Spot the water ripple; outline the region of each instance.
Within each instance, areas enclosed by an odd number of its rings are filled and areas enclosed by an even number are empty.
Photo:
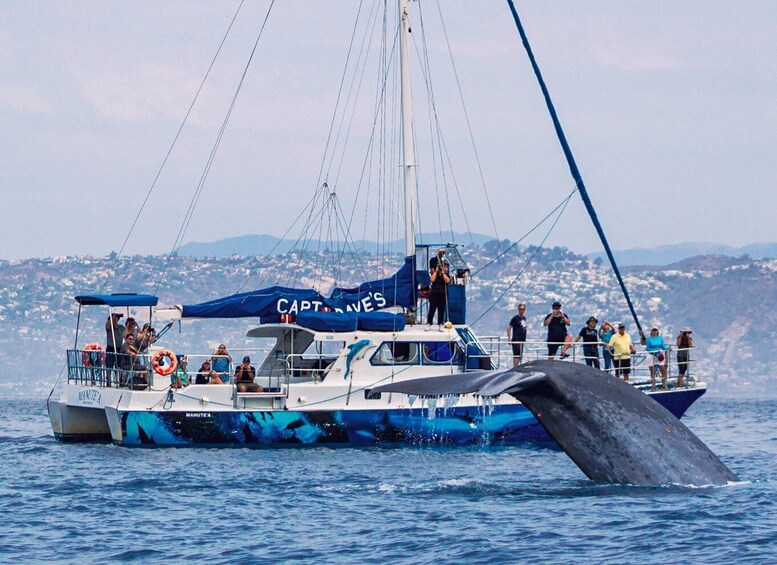
[[[691,488],[682,486],[644,487],[599,484],[588,481],[561,451],[533,447],[399,448],[260,450],[177,449],[135,450],[106,445],[65,445],[52,440],[44,405],[39,401],[0,401],[0,513],[11,517],[0,531],[0,553],[4,561],[125,562],[271,563],[284,562],[327,563],[478,563],[511,562],[650,563],[695,562],[763,563],[773,560],[777,550],[777,447],[772,423],[777,406],[775,399],[728,399],[709,396],[695,404],[685,421],[744,481],[724,487]]]

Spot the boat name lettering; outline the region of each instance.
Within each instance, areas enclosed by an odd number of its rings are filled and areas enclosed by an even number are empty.
[[[356,302],[346,305],[345,308],[333,308],[337,312],[371,312],[386,307],[387,301],[381,292],[370,292]],[[284,298],[280,298],[277,302],[276,306],[278,314],[296,314],[300,312],[308,310],[319,311],[326,305],[321,301],[301,300],[291,300]]]
[[[188,418],[210,418],[212,417],[212,413],[196,413],[188,412],[184,415]]]
[[[90,404],[95,403],[99,404],[101,401],[101,392],[97,390],[93,389],[88,389],[78,392],[78,402]]]

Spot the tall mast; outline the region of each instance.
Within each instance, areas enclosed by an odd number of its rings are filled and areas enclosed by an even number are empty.
[[[415,211],[415,189],[416,181],[413,128],[413,115],[409,65],[408,38],[410,31],[408,8],[409,0],[399,0],[399,10],[401,30],[400,43],[401,89],[401,112],[403,151],[403,162],[405,201],[405,224],[406,256],[415,255],[415,231],[414,227]]]

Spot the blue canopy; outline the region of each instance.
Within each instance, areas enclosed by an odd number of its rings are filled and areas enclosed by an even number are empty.
[[[216,318],[260,317],[274,320],[281,314],[290,314],[294,316],[304,311],[371,312],[394,306],[410,307],[415,305],[415,284],[414,280],[415,256],[405,258],[405,263],[398,272],[388,278],[364,283],[358,287],[350,289],[335,288],[331,297],[327,298],[312,289],[299,289],[279,286],[233,295],[194,305],[183,305],[181,317]]]
[[[75,299],[80,305],[106,305],[112,307],[122,307],[145,306],[152,307],[157,305],[158,301],[158,297],[146,294],[128,293],[114,293],[106,295],[88,295],[76,296]]]

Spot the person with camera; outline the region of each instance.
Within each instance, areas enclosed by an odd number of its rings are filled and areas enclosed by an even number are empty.
[[[137,332],[135,338],[136,347],[141,354],[146,352],[151,344],[155,343],[156,339],[156,333],[154,328],[149,323],[145,323],[141,331]]]
[[[235,380],[238,392],[263,392],[264,389],[259,385],[254,382],[256,375],[255,368],[250,363],[250,356],[245,356],[242,360],[241,365],[236,368],[235,375]]]
[[[231,356],[228,352],[225,344],[220,344],[215,351],[211,359],[213,369],[218,373],[224,382],[228,382],[230,371],[230,365],[233,361]]]
[[[552,311],[545,318],[543,323],[548,329],[547,341],[548,345],[548,356],[549,360],[553,360],[558,352],[559,347],[563,346],[561,354],[561,360],[570,356],[567,352],[571,344],[572,338],[566,328],[572,324],[567,315],[561,309],[561,303],[557,301],[552,304]]]
[[[690,356],[690,348],[693,348],[692,332],[689,327],[684,327],[679,335],[676,339],[676,345],[678,349],[677,354],[678,375],[676,385],[677,388],[681,387],[689,366]]]
[[[445,259],[440,259],[430,273],[431,289],[429,300],[429,311],[427,317],[427,330],[433,322],[435,311],[437,314],[437,322],[440,327],[444,323],[446,315],[447,297],[447,286],[451,281],[449,270],[449,262]]]

